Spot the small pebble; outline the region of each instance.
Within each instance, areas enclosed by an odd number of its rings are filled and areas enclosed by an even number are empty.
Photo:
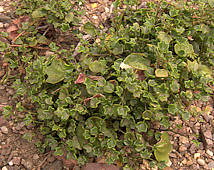
[[[198,164],[202,166],[206,165],[205,164],[205,161],[202,159],[197,159]]]
[[[213,157],[213,152],[209,150],[206,151],[206,152],[209,156]]]
[[[3,6],[0,6],[0,13],[4,12],[4,10]]]
[[[2,133],[7,134],[8,134],[8,128],[6,126],[2,126],[1,129]]]
[[[169,167],[172,165],[172,162],[169,160],[166,165]]]
[[[12,166],[13,166],[13,161],[8,162],[9,165]]]
[[[194,155],[194,159],[196,159],[200,158],[200,153],[195,153]]]
[[[21,157],[14,157],[13,160],[12,160],[14,165],[20,165],[21,159]]]
[[[187,147],[183,145],[182,144],[179,148],[179,152],[183,152],[187,150]]]
[[[95,19],[98,19],[98,16],[94,16],[91,18]]]
[[[181,143],[185,144],[189,142],[188,140],[189,139],[183,136],[180,136],[179,139]]]
[[[9,169],[5,166],[1,168],[3,169],[1,170],[7,170]]]
[[[34,154],[33,157],[34,161],[35,160],[39,159],[39,155],[38,154]]]
[[[1,21],[0,23],[0,28],[3,28],[4,26],[4,25]]]
[[[110,11],[108,7],[105,7],[105,12],[108,13],[110,12],[108,11]]]

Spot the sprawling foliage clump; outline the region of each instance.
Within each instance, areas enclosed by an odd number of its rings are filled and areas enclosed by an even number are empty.
[[[18,59],[19,63],[24,67],[26,74],[14,82],[17,95],[27,99],[34,105],[35,111],[29,111],[25,107],[26,115],[25,120],[27,124],[34,123],[38,125],[41,132],[45,137],[45,141],[40,144],[40,149],[48,149],[55,150],[55,155],[61,155],[66,151],[68,158],[76,159],[82,165],[91,158],[104,156],[107,163],[122,163],[127,168],[136,167],[145,159],[150,160],[151,166],[157,162],[168,161],[168,153],[172,150],[168,133],[159,133],[162,131],[153,127],[153,123],[158,124],[166,130],[170,127],[170,117],[177,115],[188,121],[191,115],[188,107],[191,101],[196,99],[206,101],[211,93],[212,95],[214,56],[214,19],[213,0],[183,2],[179,1],[169,3],[164,1],[158,3],[150,2],[139,9],[138,1],[124,1],[128,9],[119,9],[122,4],[121,0],[115,0],[114,5],[114,16],[111,21],[111,25],[107,32],[99,31],[103,28],[96,28],[90,23],[86,23],[83,28],[85,32],[77,35],[80,39],[78,51],[79,55],[73,56],[73,48],[66,50],[52,42],[49,45],[53,55],[40,56],[37,50],[30,49],[25,47],[25,40],[23,36],[23,45],[17,48],[17,56],[14,52],[8,54],[11,63]],[[51,23],[56,24],[49,10],[46,6],[32,11],[32,18],[44,17],[51,18]],[[82,38],[85,33],[90,34],[90,41]],[[59,22],[57,18],[57,23],[61,23],[60,27],[64,27],[64,23]]]

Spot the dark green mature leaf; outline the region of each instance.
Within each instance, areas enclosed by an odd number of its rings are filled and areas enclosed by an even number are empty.
[[[155,147],[154,154],[157,160],[157,161],[161,162],[159,161],[164,161],[168,162],[169,160],[169,153],[171,152],[172,148],[172,146],[170,142],[170,138],[167,132],[164,132],[161,136],[161,140],[153,146]]]
[[[60,59],[56,60],[54,60],[51,64],[51,65],[46,68],[45,71],[45,72],[48,76],[47,80],[45,81],[48,83],[55,84],[63,80],[64,79],[65,71],[64,62]]]
[[[148,126],[146,122],[145,121],[141,121],[136,124],[136,128],[137,128],[139,132],[147,132]]]
[[[126,64],[136,69],[143,70],[147,70],[149,65],[150,65],[150,61],[147,59],[146,59],[144,54],[142,53],[133,53],[129,55],[125,58],[124,63],[125,64]]]
[[[175,80],[174,79],[170,85],[170,89],[171,89],[173,93],[178,93],[180,88],[180,84]]]
[[[147,120],[151,120],[153,118],[153,114],[152,111],[148,110],[144,111],[142,115],[143,119]]]

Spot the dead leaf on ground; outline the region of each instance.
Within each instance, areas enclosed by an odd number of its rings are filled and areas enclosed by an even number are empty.
[[[93,98],[106,97],[102,94],[97,94],[93,96],[89,98],[87,98],[85,99],[84,102],[85,105]]]
[[[81,73],[80,73],[77,79],[74,83],[76,84],[80,84],[84,83],[86,76],[85,74]]]

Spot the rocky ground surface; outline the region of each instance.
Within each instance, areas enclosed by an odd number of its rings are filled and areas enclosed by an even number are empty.
[[[102,170],[118,170],[117,166],[108,166],[101,160],[97,161],[97,163],[90,163],[83,167],[73,167],[73,162],[66,161],[64,157],[54,157],[51,151],[45,154],[40,154],[35,147],[35,143],[43,138],[37,131],[35,127],[31,126],[26,127],[24,123],[21,119],[25,116],[21,114],[15,115],[8,120],[2,115],[2,108],[6,105],[14,105],[15,102],[13,96],[15,93],[11,86],[12,80],[8,80],[6,84],[1,84],[0,87],[0,168],[3,170],[53,170],[72,169],[95,170],[93,169]],[[192,110],[193,115],[190,120],[185,122],[178,117],[172,119],[172,126],[169,132],[173,146],[173,150],[170,154],[170,160],[169,167],[165,168],[165,170],[187,170],[192,169],[197,170],[210,169],[214,169],[214,124],[213,97],[207,102],[197,101],[193,102],[189,109]],[[105,22],[110,16],[112,8],[112,1],[108,0],[88,0],[85,6],[87,16],[83,18],[83,22],[89,20],[98,25]],[[0,3],[0,31],[4,31],[15,18],[12,11],[11,2],[7,0],[2,0]],[[7,71],[8,66],[3,61],[3,56],[0,52],[0,79],[2,80]],[[23,135],[28,132],[35,134],[30,142],[23,138]],[[148,162],[144,161],[141,167],[145,170],[149,170]],[[160,128],[158,124],[156,128]]]

